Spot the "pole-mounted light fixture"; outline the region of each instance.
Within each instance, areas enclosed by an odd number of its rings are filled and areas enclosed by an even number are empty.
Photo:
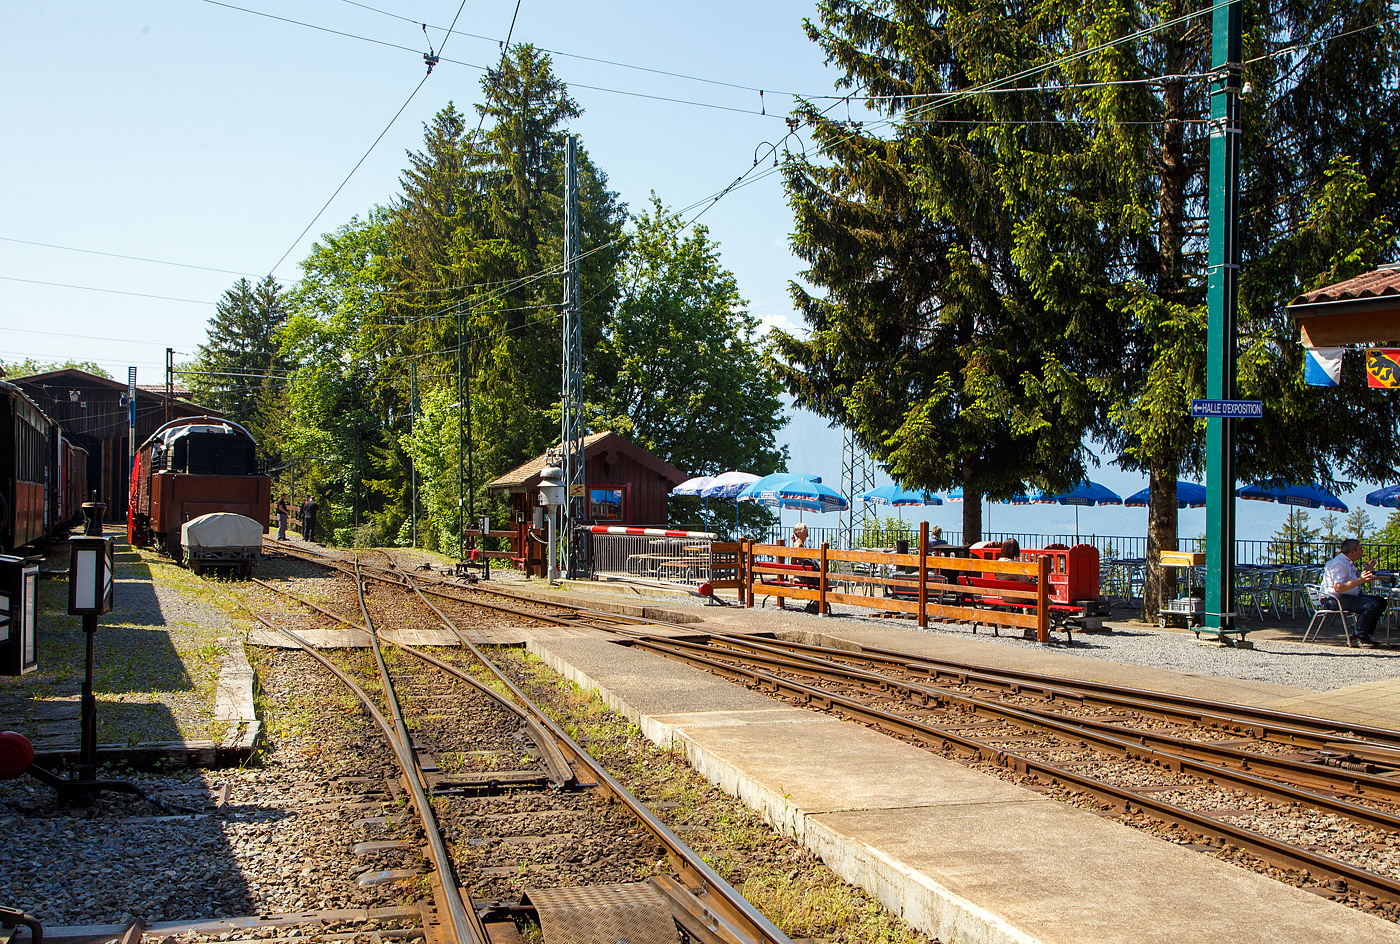
[[[106,536],[83,536],[70,537],[69,606],[70,615],[95,616],[111,611],[113,600],[114,549],[112,539]]]

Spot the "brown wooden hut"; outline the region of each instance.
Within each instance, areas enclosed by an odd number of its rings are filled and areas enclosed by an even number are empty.
[[[88,451],[87,485],[106,506],[105,516],[108,521],[125,521],[129,486],[129,432],[127,408],[121,402],[127,391],[126,384],[72,368],[67,368],[11,380],[28,395],[80,445]],[[164,388],[138,385],[136,396],[136,445],[140,444],[169,419],[190,416],[223,414],[179,398],[189,392],[176,388],[168,400]]]
[[[586,523],[635,527],[666,527],[668,520],[668,495],[673,488],[690,477],[611,431],[606,431],[585,437],[584,450]],[[543,453],[487,484],[488,491],[509,494],[513,516],[511,524],[512,557],[522,562],[527,574],[544,573],[537,554],[529,554],[532,544],[529,535],[534,525],[541,471],[547,466],[547,457]]]

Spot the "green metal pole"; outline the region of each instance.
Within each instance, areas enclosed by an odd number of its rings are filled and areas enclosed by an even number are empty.
[[[1242,44],[1242,1],[1215,8],[1212,21],[1212,67],[1209,202],[1208,319],[1206,396],[1210,399],[1235,399],[1236,370],[1236,324],[1240,254],[1238,240],[1240,139],[1240,103]],[[1233,578],[1235,550],[1235,445],[1234,418],[1208,418],[1206,422],[1206,466],[1207,478],[1205,627],[1216,629],[1222,642],[1235,629]]]

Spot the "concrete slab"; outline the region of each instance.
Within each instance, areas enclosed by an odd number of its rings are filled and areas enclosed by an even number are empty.
[[[1282,697],[1266,702],[1267,706],[1290,712],[1310,714],[1354,723],[1400,729],[1400,679],[1387,679],[1361,683],[1329,691],[1304,693]]]
[[[655,742],[682,750],[696,769],[822,857],[844,880],[860,885],[916,927],[944,942],[1078,944],[1084,942],[1313,943],[1324,933],[1351,941],[1400,941],[1396,925],[1055,801],[862,727],[793,707],[674,662],[598,640],[540,636],[528,647],[559,673],[598,694]],[[841,636],[883,648],[943,648],[945,636],[840,628]],[[1061,656],[1052,669],[1042,659],[1055,653],[1034,651],[1039,670],[1107,674],[1125,668]],[[1180,673],[1158,686],[1196,688],[1195,677]],[[1010,647],[984,645],[984,649],[1015,653]]]

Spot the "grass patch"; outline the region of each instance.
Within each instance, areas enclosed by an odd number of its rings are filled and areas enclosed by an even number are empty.
[[[522,649],[492,649],[492,656],[549,715],[728,881],[789,936],[833,944],[927,944],[931,939],[891,915],[861,889],[842,881],[805,848],[774,830],[759,814],[710,783],[688,766],[680,752],[655,746],[633,724],[609,710],[597,696],[564,679]]]

